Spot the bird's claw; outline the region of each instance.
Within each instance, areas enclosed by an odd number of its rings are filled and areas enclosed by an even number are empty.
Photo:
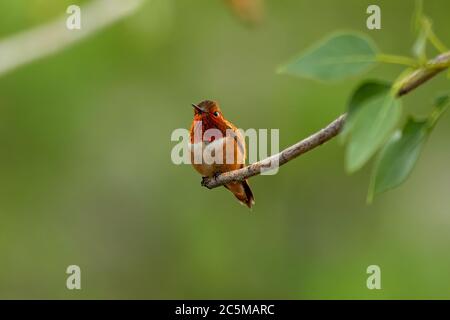
[[[212,177],[202,177],[201,186],[206,187],[210,189],[212,189],[208,186],[208,182],[210,182],[210,179],[217,179],[218,175],[219,177],[221,173],[219,172],[217,172],[213,174]]]

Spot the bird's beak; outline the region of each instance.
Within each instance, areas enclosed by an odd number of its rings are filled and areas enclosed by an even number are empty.
[[[203,113],[204,112],[198,105],[194,104],[191,105],[200,113]]]

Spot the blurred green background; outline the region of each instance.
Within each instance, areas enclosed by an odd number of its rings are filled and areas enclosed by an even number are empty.
[[[410,55],[413,38],[410,20],[414,7],[413,0],[381,1],[347,0],[268,0],[265,21],[255,28],[241,23],[221,0],[148,0],[136,13],[53,56],[27,65],[0,77],[0,298],[141,299],[252,298],[257,299],[450,298],[450,179],[449,160],[450,114],[445,115],[435,130],[411,178],[402,187],[377,199],[370,207],[365,202],[371,166],[350,177],[344,171],[344,150],[336,140],[282,167],[277,175],[252,178],[250,182],[257,201],[252,213],[223,188],[210,191],[200,186],[201,177],[188,165],[176,166],[170,160],[172,130],[189,127],[192,117],[191,103],[207,99],[219,100],[225,116],[241,128],[279,128],[282,149],[324,126],[344,111],[349,96],[362,78],[329,85],[275,74],[275,68],[330,32],[340,29],[352,29],[368,33],[386,53]],[[5,38],[63,15],[68,5],[77,2],[66,0],[13,0],[0,2],[0,38]],[[449,81],[442,75],[404,99],[406,112],[425,116],[436,93],[449,88]],[[442,39],[450,44],[450,1],[426,0],[425,7]],[[382,31],[366,30],[366,7],[373,3],[382,7]],[[366,268],[373,263],[382,267],[382,291],[366,289]],[[82,290],[66,290],[66,268],[73,263],[82,269]],[[367,76],[393,81],[402,70],[396,66],[380,66]]]

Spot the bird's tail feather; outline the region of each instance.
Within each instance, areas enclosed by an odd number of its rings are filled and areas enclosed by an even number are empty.
[[[241,203],[246,205],[248,208],[252,208],[252,206],[255,202],[253,194],[250,188],[247,180],[245,180],[241,182],[236,182],[225,185],[226,188],[230,190]]]

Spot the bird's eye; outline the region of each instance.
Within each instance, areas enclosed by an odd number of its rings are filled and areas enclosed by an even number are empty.
[[[219,112],[217,111],[216,111],[212,114],[216,117],[220,116],[219,115]]]

